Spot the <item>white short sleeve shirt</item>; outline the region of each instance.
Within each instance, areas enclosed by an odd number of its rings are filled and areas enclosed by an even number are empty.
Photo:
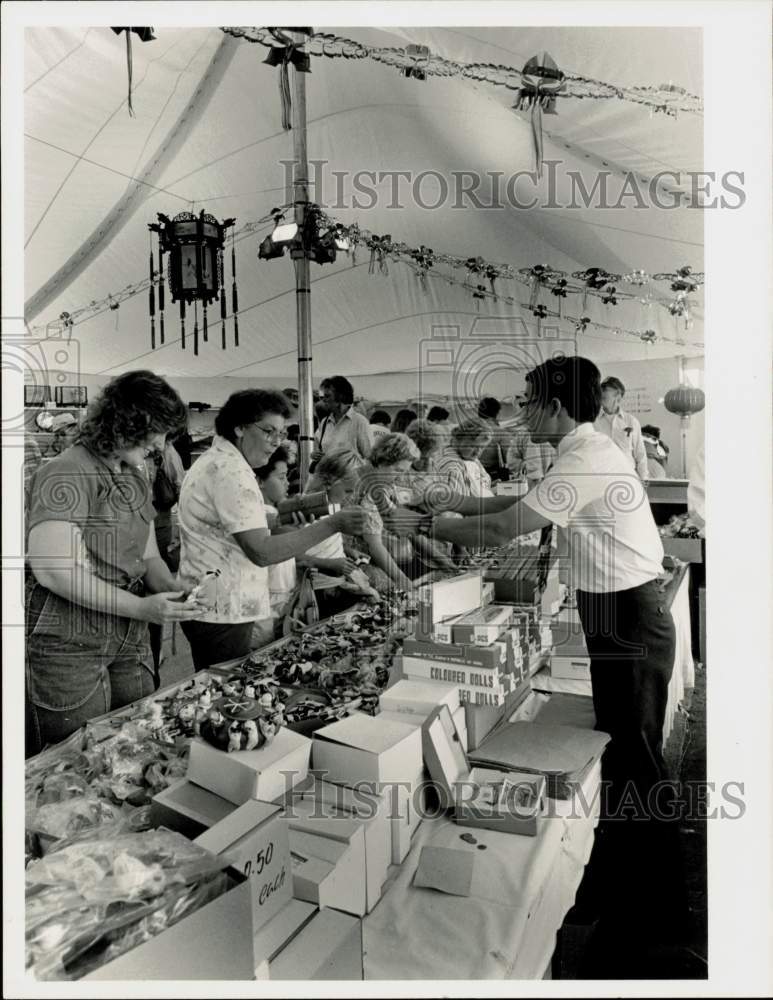
[[[552,467],[543,480],[523,498],[522,502],[563,529],[570,556],[570,586],[580,590],[595,593],[617,592],[639,586],[658,577],[662,571],[663,547],[649,504],[646,490],[629,459],[611,439],[595,430],[591,423],[583,423],[561,440]]]
[[[180,579],[183,586],[190,588],[208,571],[220,570],[217,582],[215,609],[198,620],[216,623],[242,623],[270,618],[268,568],[255,565],[249,560],[233,536],[237,532],[268,527],[263,498],[253,471],[236,446],[223,437],[215,436],[211,447],[192,465],[183,482],[179,503],[179,522],[181,546]]]

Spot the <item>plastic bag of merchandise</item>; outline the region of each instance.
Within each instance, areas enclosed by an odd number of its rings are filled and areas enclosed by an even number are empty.
[[[75,835],[84,830],[92,830],[107,823],[115,823],[120,817],[120,810],[110,803],[91,795],[84,795],[64,800],[45,803],[36,810],[33,815],[27,817],[27,827],[30,831],[56,841]]]
[[[221,870],[225,863],[196,845],[180,834],[164,829],[137,833],[133,832],[75,842],[50,854],[26,873],[28,886],[44,884],[70,886],[88,901],[104,902],[127,901],[159,895],[168,885],[189,883],[205,875]]]
[[[115,833],[97,840],[86,840],[70,844],[33,865],[26,873],[27,896],[26,921],[28,969],[39,979],[76,979],[161,931],[224,891],[228,882],[222,874],[223,862],[178,834],[164,829],[141,833]]]

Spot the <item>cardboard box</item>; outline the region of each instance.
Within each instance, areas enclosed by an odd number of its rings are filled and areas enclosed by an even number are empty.
[[[274,917],[269,923],[263,925],[254,936],[254,951],[257,962],[272,962],[290,942],[317,913],[318,909],[313,903],[291,898]]]
[[[588,655],[570,656],[562,656],[554,652],[550,658],[550,676],[559,679],[567,679],[587,681],[591,681],[590,666],[590,659]]]
[[[423,766],[421,730],[405,724],[356,713],[319,730],[313,735],[313,765],[316,770],[324,772],[327,781],[355,788],[363,782],[376,782],[378,790],[390,795],[390,820],[392,831],[392,861],[401,864],[410,849],[410,839],[421,818],[414,804],[414,791],[422,781]]]
[[[294,829],[289,830],[290,848],[293,870],[293,895],[297,898],[321,906],[330,906],[362,917],[367,911],[366,878],[364,838],[363,831],[360,825],[350,844]]]
[[[467,756],[461,748],[453,721],[446,706],[436,709],[428,723],[427,763],[433,779],[441,790],[441,803],[453,809],[453,819],[457,824],[531,836],[536,836],[538,818],[545,810],[545,779],[540,775],[521,773],[508,773],[486,768],[470,768]]]
[[[232,813],[235,808],[233,803],[191,782],[186,778],[182,778],[154,796],[151,803],[151,827],[163,826],[181,833],[189,838],[193,839]]]
[[[552,645],[555,654],[561,656],[574,656],[587,657],[588,653],[584,631],[579,623],[573,620],[565,619],[563,615],[559,615],[551,624]]]
[[[187,777],[191,781],[238,805],[252,799],[272,802],[293,785],[304,779],[308,772],[311,740],[282,726],[268,745],[259,749],[229,753],[216,749],[201,739],[194,739],[191,744]]]
[[[688,538],[662,537],[664,553],[685,562],[692,562],[699,563],[703,562],[703,551],[702,540],[699,538]]]
[[[467,689],[467,693],[475,693],[504,695],[503,681],[506,673],[498,669],[464,665],[405,655],[402,658],[402,670],[406,679],[422,681],[439,682],[452,685],[460,691]],[[460,694],[460,700],[477,700],[466,698]],[[499,703],[482,700],[478,703]]]
[[[487,605],[493,602],[495,598],[495,589],[493,581],[483,580],[482,585],[482,605]]]
[[[358,981],[363,979],[362,938],[361,920],[332,909],[324,908],[319,911],[270,965],[271,980],[319,980]]]
[[[383,692],[378,700],[381,711],[418,716],[423,720],[439,705],[446,704],[452,713],[460,707],[460,701],[456,687],[452,683],[433,682],[427,683],[417,680],[401,679]]]
[[[365,875],[366,895],[366,912],[371,912],[380,898],[382,886],[386,880],[390,857],[388,850],[389,844],[384,842],[379,830],[370,822],[340,812],[334,816],[328,815],[334,807],[311,798],[295,799],[289,809],[288,823],[290,830],[326,837],[347,845],[356,853],[362,852]]]
[[[500,605],[490,604],[433,626],[433,636],[435,641],[446,644],[488,646],[497,641],[513,620],[512,608]]]
[[[424,614],[420,611],[420,617],[425,617],[428,624],[434,625],[449,618],[455,617],[480,607],[482,603],[482,572],[473,571],[448,579],[435,582],[420,588],[419,599],[424,608]]]
[[[254,970],[251,891],[249,881],[238,872],[229,871],[229,887],[226,892],[149,940],[85,976],[81,981],[177,980],[253,980]]]
[[[249,879],[252,892],[252,922],[253,932],[257,931],[279,911],[292,897],[292,876],[287,822],[278,806],[252,800],[246,802],[198,837],[194,843],[215,854],[227,858],[229,865],[239,871]]]
[[[468,751],[468,738],[465,706],[461,704],[458,710],[452,712],[452,718],[457,733],[459,737],[460,744],[465,753]]]
[[[498,725],[515,710],[530,691],[530,685],[527,675],[517,686],[514,692],[507,696],[502,706],[475,705],[470,703],[464,704],[467,733],[468,751],[474,751]]]
[[[427,641],[418,638],[406,637],[403,642],[403,656],[412,656],[462,664],[467,666],[506,669],[508,654],[508,648],[512,649],[512,643],[507,640],[499,641],[487,647],[480,647],[468,645],[441,644],[431,640]]]

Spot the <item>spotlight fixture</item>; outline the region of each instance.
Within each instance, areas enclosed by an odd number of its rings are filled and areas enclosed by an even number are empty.
[[[298,233],[298,226],[296,222],[286,223],[284,215],[277,210],[273,211],[275,228],[259,245],[258,255],[259,259],[274,259],[283,255],[285,249],[297,241]]]

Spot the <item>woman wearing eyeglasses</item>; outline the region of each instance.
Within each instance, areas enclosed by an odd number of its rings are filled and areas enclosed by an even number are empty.
[[[349,508],[308,526],[271,536],[268,528],[263,498],[253,470],[264,466],[286,437],[285,423],[291,412],[287,397],[276,391],[249,389],[232,394],[216,416],[214,442],[186,474],[179,501],[179,521],[181,541],[180,579],[183,586],[192,587],[209,571],[218,571],[212,610],[196,621],[186,623],[183,630],[190,643],[196,670],[250,653],[253,623],[270,617],[268,567],[298,556],[336,532],[361,535],[366,520],[363,511]]]

